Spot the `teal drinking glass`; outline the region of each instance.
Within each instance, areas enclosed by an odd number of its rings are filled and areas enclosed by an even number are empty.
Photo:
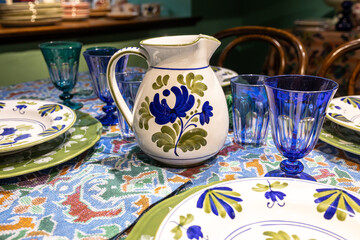
[[[59,97],[63,102],[61,103],[75,110],[79,109],[84,105],[81,103],[76,103],[71,101],[73,95],[71,92],[75,86],[77,81],[77,76],[79,64],[79,59],[82,46],[82,43],[78,42],[64,41],[50,41],[52,42],[41,43],[39,46],[46,62],[50,76],[52,82],[58,90],[62,91],[62,93]]]

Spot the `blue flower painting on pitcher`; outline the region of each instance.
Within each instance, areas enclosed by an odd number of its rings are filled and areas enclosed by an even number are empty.
[[[179,156],[178,149],[179,147],[183,152],[197,150],[207,144],[206,137],[208,134],[206,130],[200,127],[209,123],[213,114],[213,108],[208,101],[202,103],[201,98],[208,87],[200,81],[204,80],[202,75],[196,75],[192,73],[188,73],[185,78],[181,73],[177,77],[177,82],[181,84],[181,87],[173,86],[169,89],[162,90],[162,93],[156,93],[150,103],[149,97],[146,97],[139,110],[140,118],[139,127],[148,130],[148,121],[153,118],[156,124],[163,125],[160,132],[157,132],[152,135],[152,140],[158,148],[162,148],[165,153],[173,149],[176,156]],[[169,79],[169,75],[162,76],[158,76],[156,80],[152,85],[153,90],[159,90],[166,85]],[[173,107],[169,106],[167,98],[173,94],[175,97],[175,103]],[[168,125],[171,122],[171,126]]]

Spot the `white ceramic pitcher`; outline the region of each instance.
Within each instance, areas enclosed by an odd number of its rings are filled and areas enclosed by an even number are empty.
[[[229,123],[227,106],[224,94],[220,84],[209,64],[210,57],[221,43],[213,37],[201,34],[199,35],[186,35],[151,38],[140,42],[141,48],[130,47],[119,50],[110,60],[107,71],[107,79],[111,94],[117,106],[129,125],[133,129],[137,142],[142,150],[148,155],[157,160],[168,165],[183,167],[197,165],[217,154],[224,144],[227,136]],[[134,105],[133,112],[129,110],[117,86],[115,75],[115,65],[121,57],[130,54],[140,56],[147,61],[149,68],[139,88]]]

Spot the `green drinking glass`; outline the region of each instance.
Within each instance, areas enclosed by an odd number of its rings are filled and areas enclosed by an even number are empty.
[[[51,81],[57,89],[63,92],[59,97],[63,102],[61,103],[75,110],[79,109],[84,105],[81,103],[77,103],[70,101],[73,97],[72,90],[75,86],[77,81],[77,76],[79,64],[79,59],[82,46],[82,43],[78,42],[64,41],[50,41],[52,42],[41,43],[39,46],[46,62],[49,72]]]

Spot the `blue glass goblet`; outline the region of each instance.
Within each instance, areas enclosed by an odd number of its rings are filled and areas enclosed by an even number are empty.
[[[59,97],[63,100],[63,104],[75,110],[79,109],[84,105],[81,103],[75,103],[70,100],[74,97],[72,93],[70,93],[76,84],[77,80],[77,76],[79,64],[79,58],[82,46],[82,43],[78,42],[62,41],[54,41],[50,42],[42,43],[38,46],[40,48],[47,65],[49,72],[51,80],[55,87],[63,92]]]
[[[106,72],[109,61],[112,55],[118,51],[118,48],[108,47],[96,47],[94,48],[90,48],[83,52],[83,55],[87,63],[92,83],[93,88],[98,98],[106,104],[102,109],[105,114],[95,117],[105,126],[118,125],[118,117],[116,114],[117,109],[108,88],[106,80]],[[119,60],[116,69],[117,72],[123,72],[126,66],[127,61],[127,57],[124,57]]]
[[[267,78],[264,82],[269,103],[269,107],[272,136],[278,151],[287,158],[280,163],[280,169],[268,172],[265,176],[272,177],[288,177],[304,179],[316,181],[313,177],[308,174],[303,172],[304,166],[298,159],[301,159],[312,151],[318,139],[326,113],[327,106],[333,97],[338,88],[338,84],[332,80],[320,77],[303,75],[281,75]]]

